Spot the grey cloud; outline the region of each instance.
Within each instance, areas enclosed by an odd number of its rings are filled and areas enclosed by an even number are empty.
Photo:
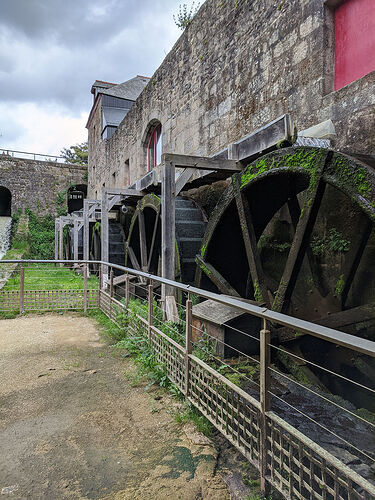
[[[0,99],[4,102],[30,102],[43,103],[56,102],[77,113],[89,110],[92,99],[89,88],[96,78],[120,83],[140,73],[150,76],[160,63],[171,42],[168,32],[173,26],[172,13],[178,9],[178,0],[72,0],[3,0],[0,20]]]

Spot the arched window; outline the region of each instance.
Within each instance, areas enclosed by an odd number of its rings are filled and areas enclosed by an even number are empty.
[[[151,134],[148,144],[147,154],[148,168],[149,171],[161,163],[162,143],[162,128],[160,123],[154,127]]]

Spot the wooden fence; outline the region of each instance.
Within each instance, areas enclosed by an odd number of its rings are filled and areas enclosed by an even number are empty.
[[[270,335],[265,317],[260,335],[260,402],[192,353],[192,304],[188,287],[185,314],[186,335],[184,346],[178,343],[154,325],[154,303],[151,285],[145,300],[148,304],[147,319],[142,315],[136,315],[138,336],[140,332],[149,340],[158,363],[163,366],[168,377],[186,397],[260,472],[262,493],[267,494],[271,485],[286,498],[293,499],[328,500],[365,500],[375,499],[375,486],[270,410]],[[80,290],[24,291],[21,279],[21,290],[0,291],[0,311],[50,311],[68,309],[85,309],[100,308],[110,319],[131,332],[134,325],[128,323],[129,283],[127,278],[124,298],[120,300],[114,296],[112,285],[100,290],[88,290],[85,271],[85,286]],[[135,271],[124,268],[124,272],[131,273]],[[201,295],[215,295],[203,291]],[[217,296],[219,302],[223,302],[223,297]],[[152,277],[153,281],[162,279]],[[181,284],[175,284],[181,289]]]

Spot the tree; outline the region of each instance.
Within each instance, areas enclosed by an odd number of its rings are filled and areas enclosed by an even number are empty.
[[[84,165],[88,165],[88,141],[72,146],[69,148],[64,148],[61,152],[61,156],[69,163]]]
[[[181,29],[183,30],[188,26],[189,26],[192,21],[194,17],[198,11],[200,4],[199,4],[195,7],[194,8],[195,3],[194,0],[189,11],[187,4],[180,4],[179,9],[177,16],[173,16],[174,21],[177,26]]]

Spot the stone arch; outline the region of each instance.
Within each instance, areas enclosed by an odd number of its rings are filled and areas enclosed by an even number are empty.
[[[12,196],[11,191],[7,188],[3,186],[0,186],[0,216],[11,216],[11,206]]]

